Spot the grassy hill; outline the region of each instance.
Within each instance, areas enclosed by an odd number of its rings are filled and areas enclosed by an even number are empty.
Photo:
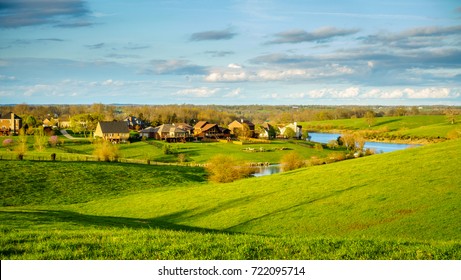
[[[367,259],[461,259],[461,175],[460,171],[461,141],[457,140],[385,154],[303,169],[266,177],[247,179],[227,184],[204,183],[202,171],[168,170],[173,167],[111,164],[93,163],[96,167],[89,167],[82,163],[64,163],[72,166],[58,176],[61,163],[35,162],[24,163],[0,161],[3,170],[13,163],[17,171],[6,173],[1,179],[2,205],[18,205],[0,208],[1,226],[0,253],[1,259],[18,258],[42,258],[177,259]],[[58,193],[69,184],[70,179],[59,180],[64,175],[79,182],[68,195],[73,200],[59,195],[51,199],[37,199],[44,188],[48,194]],[[43,184],[27,181],[26,170],[34,170],[33,178],[43,178]],[[179,181],[168,185],[159,180],[164,172],[167,182]],[[115,187],[117,180],[123,180],[121,193]]]
[[[455,124],[451,124],[444,115],[418,115],[416,116],[386,117],[379,117],[375,118],[375,122],[369,128],[368,124],[364,118],[346,119],[319,121],[310,122],[306,123],[302,123],[303,129],[324,131],[325,130],[364,130],[379,131],[383,133],[387,133],[388,137],[392,135],[409,136],[421,138],[446,138],[448,133],[452,130],[461,130],[461,121],[458,120]]]

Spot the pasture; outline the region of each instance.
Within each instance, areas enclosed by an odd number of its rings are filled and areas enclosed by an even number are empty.
[[[245,179],[225,184],[208,183],[201,167],[143,165],[122,163],[75,162],[0,161],[1,170],[8,170],[1,177],[1,259],[461,259],[461,209],[460,139],[401,151],[319,166],[310,167],[266,177]],[[242,146],[220,144],[231,149]]]

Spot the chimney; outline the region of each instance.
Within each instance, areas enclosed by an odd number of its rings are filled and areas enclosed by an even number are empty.
[[[11,129],[14,135],[16,132],[16,128],[15,130],[16,126],[15,127],[14,113],[12,112],[10,113],[11,121]]]

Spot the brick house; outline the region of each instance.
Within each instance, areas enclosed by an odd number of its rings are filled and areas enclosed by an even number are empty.
[[[0,115],[0,135],[5,135],[18,134],[20,129],[22,128],[22,118],[21,118],[12,112],[9,113],[4,115]]]

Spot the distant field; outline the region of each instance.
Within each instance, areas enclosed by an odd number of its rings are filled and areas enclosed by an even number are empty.
[[[303,129],[324,131],[325,130],[370,130],[381,131],[384,133],[388,133],[391,135],[404,135],[420,137],[446,138],[449,131],[454,130],[454,129],[461,130],[461,120],[458,120],[455,124],[451,124],[444,115],[422,115],[418,116],[388,117],[379,117],[375,118],[375,123],[369,127],[365,119],[364,118],[316,121],[305,123],[300,123],[303,125]]]
[[[226,184],[205,183],[202,169],[189,170],[171,166],[166,167],[112,163],[69,163],[0,161],[1,170],[12,170],[0,177],[1,197],[0,255],[2,259],[255,259],[461,259],[461,174],[459,170],[461,154],[461,139],[416,148],[299,170],[266,177],[246,179]]]

